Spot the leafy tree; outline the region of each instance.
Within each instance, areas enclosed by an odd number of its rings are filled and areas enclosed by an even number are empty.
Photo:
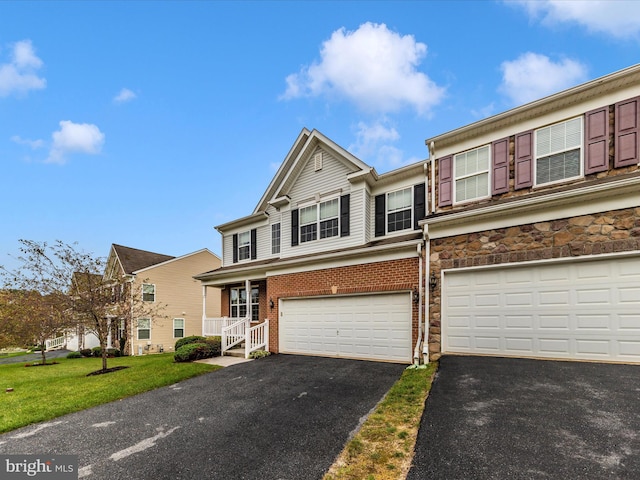
[[[152,305],[136,302],[134,296],[130,295],[132,279],[123,275],[104,276],[105,259],[77,250],[77,244],[70,245],[58,240],[51,244],[29,240],[20,240],[20,255],[17,259],[20,265],[15,271],[9,271],[0,266],[0,273],[7,287],[30,293],[22,297],[24,301],[15,304],[11,311],[14,321],[36,338],[50,338],[57,332],[45,325],[56,325],[57,331],[80,326],[95,334],[99,341],[102,355],[102,370],[107,372],[107,347],[109,334],[113,332],[114,320],[121,320],[130,325],[133,318],[141,316],[158,316],[162,305]],[[40,318],[40,322],[25,320]],[[48,322],[41,321],[46,317]]]

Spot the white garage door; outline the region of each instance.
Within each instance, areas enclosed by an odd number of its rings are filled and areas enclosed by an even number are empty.
[[[411,344],[411,294],[407,293],[292,299],[282,299],[280,308],[279,331],[279,348],[282,353],[305,354],[410,363],[412,355]]]
[[[640,256],[628,256],[598,260],[565,262],[512,268],[490,268],[479,270],[453,271],[445,272],[443,279],[442,326],[442,350],[446,353],[466,353],[505,356],[557,358],[627,362],[640,362]]]

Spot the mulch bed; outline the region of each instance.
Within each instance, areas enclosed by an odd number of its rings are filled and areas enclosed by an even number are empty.
[[[124,369],[129,368],[128,366],[118,366],[114,367],[108,368],[104,370],[100,370],[89,373],[85,376],[92,376],[110,373]]]

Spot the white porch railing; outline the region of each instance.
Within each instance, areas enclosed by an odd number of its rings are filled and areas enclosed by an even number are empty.
[[[216,318],[203,318],[202,332],[203,336],[221,336],[223,327],[227,327],[238,320],[234,318],[224,317],[218,317]]]
[[[245,358],[249,358],[250,353],[257,350],[262,349],[268,350],[269,340],[269,323],[267,318],[264,322],[250,327],[251,318],[245,318],[239,320],[232,324],[222,328],[221,337],[221,356],[234,346],[244,342]]]
[[[222,328],[221,337],[221,355],[234,346],[239,344],[246,339],[249,323],[250,325],[250,317],[240,319],[229,325]]]
[[[265,321],[250,328],[247,332],[247,337],[245,345],[245,358],[249,358],[251,352],[261,349],[268,350],[269,342],[269,322],[266,318]]]
[[[63,335],[52,339],[47,339],[45,343],[46,349],[47,351],[56,348],[64,346],[66,342],[66,336]]]

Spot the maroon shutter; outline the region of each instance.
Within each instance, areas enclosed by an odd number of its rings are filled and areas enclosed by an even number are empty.
[[[609,148],[609,107],[603,107],[598,109],[585,113],[585,160],[584,171],[585,175],[608,170]]]
[[[533,143],[534,133],[532,129],[531,131],[520,133],[515,136],[515,190],[530,187],[533,185]]]
[[[438,206],[442,207],[452,205],[453,171],[453,158],[452,155],[438,159]]]
[[[494,195],[508,192],[509,188],[509,139],[505,138],[492,143],[492,195]]]
[[[639,138],[640,110],[639,106],[640,100],[639,96],[634,98],[620,102],[615,105],[615,148],[614,167],[618,168],[638,164],[639,162]]]

